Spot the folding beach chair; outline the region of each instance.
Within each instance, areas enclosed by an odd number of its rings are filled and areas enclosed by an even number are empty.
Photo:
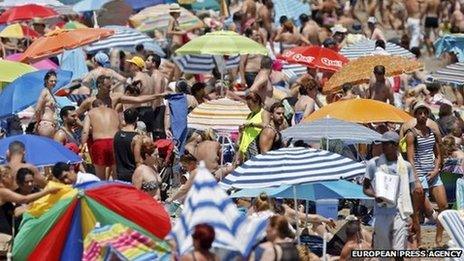
[[[464,219],[457,210],[445,210],[439,214],[438,218],[450,237],[452,241],[455,245],[455,249],[464,250]],[[455,258],[450,260],[463,260],[464,256],[459,258]]]

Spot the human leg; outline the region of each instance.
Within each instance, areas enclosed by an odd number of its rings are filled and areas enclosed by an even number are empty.
[[[374,228],[374,249],[379,250],[390,250],[392,247],[392,231],[393,227],[394,215],[375,215]]]
[[[438,214],[444,210],[447,209],[448,205],[446,194],[446,192],[444,187],[441,183],[441,185],[434,186],[430,188],[430,191],[434,198],[438,206]],[[439,246],[442,244],[443,231],[443,227],[439,221],[437,219],[437,227],[435,241],[436,245]]]
[[[402,219],[400,214],[398,213],[394,216],[393,227],[392,246],[394,250],[403,250],[407,249],[408,237],[409,232],[408,229],[408,224],[406,220]]]

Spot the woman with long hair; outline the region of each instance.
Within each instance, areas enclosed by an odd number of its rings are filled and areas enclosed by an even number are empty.
[[[215,238],[215,232],[213,227],[207,224],[199,224],[194,227],[192,236],[193,242],[193,246],[194,250],[191,252],[182,256],[180,259],[182,261],[193,261],[200,260],[215,261],[220,259],[214,254],[210,250]]]
[[[159,175],[159,168],[162,164],[158,155],[158,152],[153,142],[150,140],[144,142],[141,146],[140,152],[143,162],[135,170],[132,177],[132,182],[135,187],[149,194],[156,199],[161,200],[160,193],[161,179]]]
[[[57,75],[55,71],[51,70],[45,74],[44,79],[44,87],[41,92],[35,108],[36,127],[36,131],[39,135],[52,138],[56,130],[57,126],[57,119],[56,115],[58,108],[57,103],[53,95],[53,89],[57,83]]]

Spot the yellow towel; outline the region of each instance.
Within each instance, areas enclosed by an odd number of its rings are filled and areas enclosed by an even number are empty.
[[[251,127],[246,127],[243,131],[240,144],[239,149],[240,152],[244,153],[247,151],[248,147],[252,142],[258,136],[261,131],[261,128]],[[257,124],[262,123],[262,117],[263,109],[260,109],[262,110],[249,119],[247,119],[246,124],[252,123]]]

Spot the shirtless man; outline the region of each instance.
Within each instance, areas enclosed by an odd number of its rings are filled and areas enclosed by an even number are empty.
[[[245,0],[242,5],[241,13],[245,15],[242,16],[242,24],[251,19],[256,19],[257,15],[257,8],[256,1],[254,0]]]
[[[385,74],[385,67],[381,65],[377,65],[379,66],[375,66],[373,71],[375,77],[371,78],[369,85],[370,98],[376,100],[384,102],[387,102],[387,99],[390,104],[394,106],[394,95],[391,86],[390,82],[386,79]]]
[[[250,92],[254,92],[258,94],[264,102],[264,106],[265,110],[269,110],[270,106],[276,101],[273,98],[273,88],[272,83],[270,77],[272,69],[272,59],[266,56],[262,58],[261,63],[261,69],[257,75],[254,82],[249,90]]]
[[[421,24],[420,26],[421,21],[420,19],[421,17],[420,8],[418,0],[405,0],[405,4],[407,13],[407,26],[409,33],[410,39],[410,44],[409,49],[420,46],[421,32]]]
[[[66,106],[61,109],[60,113],[60,117],[63,122],[63,126],[56,132],[54,136],[54,140],[64,145],[71,143],[75,143],[78,147],[80,144],[80,134],[82,126],[79,121],[79,119],[74,106]]]
[[[433,55],[433,43],[438,36],[439,20],[441,15],[440,6],[440,0],[428,0],[426,4],[425,13],[425,41],[429,55]]]
[[[259,54],[246,54],[241,56],[240,64],[239,66],[239,70],[240,76],[242,80],[242,83],[246,83],[247,87],[251,87],[253,84],[258,73],[260,69],[261,61],[263,56]]]
[[[381,40],[385,41],[386,43],[386,39],[383,32],[377,26],[377,19],[373,16],[372,16],[368,18],[368,27],[370,31],[370,39],[374,41]]]
[[[120,126],[119,116],[116,111],[108,107],[100,100],[96,99],[93,103],[93,107],[85,117],[83,131],[81,141],[82,144],[86,144],[89,140],[90,134],[92,141],[89,147],[90,156],[95,167],[96,175],[102,180],[107,180],[105,169],[107,167],[111,168],[113,179],[116,179],[116,173],[113,146],[113,139]]]
[[[259,136],[259,152],[262,154],[267,152],[271,150],[275,150],[283,147],[282,136],[280,132],[287,126],[284,122],[285,118],[284,119],[284,114],[285,110],[284,106],[281,102],[277,102],[271,106],[270,110],[271,116],[271,120],[269,125],[264,127]]]
[[[262,0],[263,4],[258,7],[257,14],[257,20],[261,22],[262,22],[263,27],[267,32],[267,36],[271,35],[273,31],[273,19],[272,14],[273,4],[272,0]]]
[[[25,163],[25,156],[26,152],[25,150],[25,146],[22,142],[18,141],[14,141],[9,144],[6,154],[7,165],[11,168],[12,172],[11,172],[14,176],[13,181],[14,183],[11,189],[15,190],[19,187],[16,183],[16,175],[18,170],[22,168],[27,168],[33,171],[34,175],[34,181],[40,188],[44,188],[47,183],[46,179],[45,179],[36,167],[31,164]]]
[[[91,89],[96,89],[96,82],[97,78],[101,75],[105,75],[109,77],[113,81],[116,83],[115,87],[115,91],[119,92],[123,92],[124,84],[127,79],[112,69],[107,67],[111,66],[110,65],[110,61],[108,55],[102,52],[98,52],[93,58],[92,61],[95,67],[82,79],[82,85],[83,85]]]
[[[460,32],[464,32],[464,15],[462,10],[461,5],[459,1],[456,1],[454,10],[451,16],[450,23],[451,21],[451,26],[459,28]]]
[[[354,250],[370,250],[371,248],[369,244],[361,238],[360,237],[361,229],[359,223],[359,221],[349,221],[346,226],[346,238],[347,236],[346,242],[341,252],[340,257],[340,261],[352,260],[351,256],[351,252]]]
[[[301,34],[299,32],[291,20],[288,20],[284,22],[282,26],[278,31],[274,39],[275,42],[280,42],[281,44],[280,52],[283,53],[287,50],[300,45],[302,43],[307,45],[311,44],[308,39],[307,39]]]
[[[299,18],[302,25],[300,29],[300,33],[307,39],[308,39],[311,44],[316,45],[320,45],[319,37],[319,33],[320,29],[319,25],[307,15],[305,14],[301,14]]]

